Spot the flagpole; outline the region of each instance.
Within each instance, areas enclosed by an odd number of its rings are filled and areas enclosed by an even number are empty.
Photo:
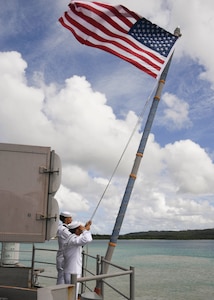
[[[150,110],[144,129],[139,146],[137,151],[135,160],[127,184],[120,207],[115,223],[105,256],[105,260],[110,263],[116,246],[120,231],[126,211],[130,197],[132,192],[137,175],[141,160],[143,156],[146,145],[149,135],[157,109],[161,96],[161,95],[166,79],[171,62],[173,54],[173,52],[165,67],[160,77],[153,101]],[[94,291],[99,295],[102,293],[101,288],[101,283],[98,279]],[[174,32],[174,35],[181,37],[180,28],[177,27]],[[108,263],[105,263],[102,272],[104,274],[108,272]]]
[[[143,156],[146,145],[152,125],[155,115],[160,99],[162,90],[165,83],[168,72],[172,58],[171,56],[162,73],[157,87],[146,123],[144,129],[142,137],[140,143],[133,166],[126,188],[121,204],[116,220],[110,239],[105,257],[105,260],[110,261],[113,255],[113,252],[117,242],[122,224],[128,204],[134,185],[137,175],[141,160]],[[174,32],[175,35],[180,36],[180,29],[176,28]],[[104,273],[107,273],[108,269],[107,263],[104,269]]]

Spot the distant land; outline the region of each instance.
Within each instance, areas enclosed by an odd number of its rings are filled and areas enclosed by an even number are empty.
[[[132,239],[156,239],[177,240],[200,240],[202,239],[207,240],[214,239],[214,227],[213,229],[193,230],[172,231],[156,231],[136,232],[130,233],[122,235],[120,235],[118,239],[127,239],[125,240]],[[93,234],[93,238],[96,239],[110,239],[110,235],[107,235]]]

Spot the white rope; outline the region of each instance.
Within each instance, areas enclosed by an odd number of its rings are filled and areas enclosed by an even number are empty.
[[[155,89],[157,85],[157,82],[155,82],[155,84],[147,100],[141,113],[138,118],[137,122],[132,132],[124,149],[114,170],[105,188],[97,205],[90,219],[91,220],[93,219],[95,214],[96,214],[98,208],[101,203],[102,200],[116,172],[123,157],[130,143],[133,136],[137,129],[137,128],[143,117],[149,102],[151,99],[152,94],[153,94]]]

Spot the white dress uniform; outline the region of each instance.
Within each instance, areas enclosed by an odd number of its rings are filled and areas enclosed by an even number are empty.
[[[64,284],[64,262],[63,251],[63,247],[68,238],[71,234],[67,226],[68,225],[61,223],[58,227],[57,233],[58,241],[58,246],[59,246],[56,257],[56,266],[58,274],[57,275],[57,284]]]
[[[77,277],[81,277],[82,269],[82,247],[91,242],[92,240],[92,236],[89,230],[84,230],[80,235],[72,234],[68,237],[66,243],[65,243],[63,248],[64,264],[64,274],[65,284],[70,284],[71,274],[77,274]],[[79,284],[78,282],[77,285],[77,293],[78,295]]]

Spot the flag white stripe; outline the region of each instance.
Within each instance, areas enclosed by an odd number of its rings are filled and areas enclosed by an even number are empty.
[[[82,12],[84,16],[81,16],[77,15],[71,11],[68,12],[71,18],[75,20],[76,20],[78,24],[79,22],[80,17],[82,19],[81,24],[81,26],[83,22],[88,24],[84,26],[87,30],[88,26],[90,26],[92,33],[96,33],[100,32],[99,36],[102,37],[105,33],[104,31],[100,30],[100,29],[89,22],[88,23],[84,17],[85,16],[90,17],[102,26],[109,30],[109,31],[115,35],[119,34],[118,35],[118,39],[122,38],[127,39],[138,46],[138,47],[142,49],[143,48],[148,50],[149,49],[142,44],[129,35],[128,34],[129,29],[130,31],[130,27],[125,26],[123,22],[121,25],[126,32],[125,34],[115,28],[108,22],[103,18],[98,15],[92,11],[88,11],[87,9],[83,8],[81,8],[81,12]],[[152,50],[148,51],[152,53],[163,61],[164,61],[165,57],[161,56],[158,52]],[[116,23],[118,23],[119,24],[121,20],[116,16],[111,14],[113,12],[109,12],[111,19],[115,19]],[[91,7],[96,8],[96,5],[99,9],[100,7],[92,2],[89,3],[91,4],[87,6]],[[116,6],[117,10],[118,12],[125,11],[121,6]],[[101,8],[100,11],[105,13],[103,14],[108,15],[107,11],[108,12],[105,8]],[[136,22],[135,18],[131,17],[132,19],[132,25]],[[112,37],[110,34],[110,38]]]
[[[153,67],[151,65],[148,69],[148,63],[145,63],[139,58],[130,53],[129,53],[121,48],[114,46],[110,40],[108,43],[102,44],[98,41],[94,39],[91,37],[90,37],[86,40],[91,43],[95,46],[101,46],[99,45],[106,47],[106,52],[108,48],[109,50],[109,52],[115,52],[115,56],[117,54],[120,58],[120,56],[124,56],[124,58],[127,58],[129,62],[137,66],[138,65],[139,65],[146,69],[152,73],[156,75],[160,72],[159,71]],[[75,31],[78,36],[82,37],[82,31],[78,31],[80,30],[77,28],[75,28]],[[71,28],[74,29],[73,25]],[[69,23],[68,24],[69,26]],[[160,66],[161,68],[161,65]]]
[[[92,2],[90,3],[90,7],[94,8],[97,10],[98,10],[106,15],[112,19],[110,20],[113,20],[125,30],[128,32],[130,28],[127,24],[126,24],[119,18],[109,10],[96,4]],[[105,20],[97,14],[92,11],[86,10],[88,9],[81,9],[81,12],[85,15],[93,18],[97,21],[99,22],[99,20],[102,22],[106,22],[106,20]],[[120,14],[126,14],[128,19],[132,24],[132,25],[136,23],[136,19],[130,15],[127,15],[127,13],[123,8],[123,7],[119,5],[120,6],[114,6],[114,7],[118,12]],[[112,26],[112,32],[116,31],[115,30],[114,26],[113,28]]]
[[[70,10],[61,17],[60,20],[61,24],[71,31],[80,42],[89,46],[95,47],[111,53],[131,63],[156,79],[161,73],[167,61],[174,49],[173,46],[167,58],[163,56],[157,51],[151,49],[130,35],[128,34],[130,29],[142,17],[120,5],[114,6],[99,3],[84,1],[72,1],[70,5]]]
[[[85,29],[86,29],[96,33],[100,38],[106,39],[108,44],[114,42],[115,42],[120,45],[118,47],[118,51],[123,50],[122,47],[125,47],[130,48],[130,44],[125,41],[128,40],[133,43],[133,38],[130,36],[126,34],[122,34],[121,32],[118,32],[122,38],[123,35],[124,39],[125,40],[122,39],[115,38],[107,35],[105,33],[84,20],[83,18],[81,24]],[[79,28],[72,24],[65,18],[64,20],[68,27],[73,28],[78,36],[84,39],[85,40],[89,41],[94,44],[97,45],[101,42],[100,41],[86,34],[81,30]],[[133,48],[132,51],[134,53],[142,56],[150,60],[152,63],[157,64],[160,68],[162,64],[151,58],[151,57],[141,50],[138,50]],[[161,59],[164,60],[164,58],[160,54],[156,55],[156,52],[153,53]],[[141,43],[134,41],[135,44],[139,44],[138,46],[142,48]],[[107,47],[111,48],[111,45],[111,44]],[[73,16],[69,13],[70,17],[72,17]],[[116,47],[117,46],[113,45],[112,46]]]
[[[133,46],[130,50],[130,44],[125,41],[126,40],[138,45],[138,47],[142,49],[143,48],[141,43],[136,41],[135,39],[134,42],[132,37],[126,34],[121,33],[121,32],[116,30],[116,34],[117,34],[125,39],[119,38],[115,38],[111,36],[106,35],[105,33],[98,28],[93,26],[92,24],[87,22],[85,19],[81,19],[81,26],[95,33],[100,37],[108,40],[109,41],[104,43],[106,47],[115,51],[119,54],[121,53],[124,56],[130,59],[134,62],[136,59],[139,64],[140,64],[148,69],[148,63],[145,62],[136,56],[139,55],[143,57],[144,57],[150,61],[152,65],[156,65],[157,67],[161,68],[162,64],[151,58],[151,57],[141,50],[134,49]],[[66,23],[68,27],[73,28],[77,35],[85,40],[89,41],[94,45],[98,46],[101,42],[93,37],[89,36],[77,27],[69,22],[66,18],[64,18],[64,22]],[[79,17],[74,14],[70,11],[69,10],[68,14],[72,19],[77,21],[79,24]],[[151,50],[150,52],[152,52],[161,59],[164,60],[164,57]],[[133,52],[131,54],[124,50],[123,49],[122,47],[125,47]],[[151,66],[152,72],[157,73],[159,73],[159,70],[157,70]],[[115,41],[118,45],[119,43],[118,47],[114,44],[111,43]],[[111,32],[111,25],[109,25],[109,29]],[[132,58],[133,56],[134,54],[134,58]]]

